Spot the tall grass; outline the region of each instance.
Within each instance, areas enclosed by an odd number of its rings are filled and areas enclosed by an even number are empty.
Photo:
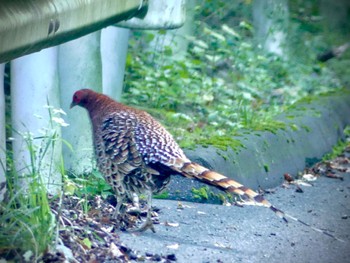
[[[49,203],[47,179],[42,176],[49,176],[55,166],[53,153],[59,138],[58,128],[66,125],[60,117],[61,111],[48,106],[49,116],[49,121],[48,126],[43,129],[43,134],[35,138],[30,131],[24,133],[16,132],[24,142],[25,148],[29,156],[29,163],[24,165],[25,169],[20,173],[16,171],[13,159],[8,157],[14,156],[11,152],[7,152],[7,165],[9,168],[6,173],[7,187],[7,195],[4,202],[0,203],[0,255],[8,259],[18,259],[30,262],[35,262],[39,259],[43,252],[49,248],[55,238],[55,230],[56,222],[54,214],[51,212]],[[42,163],[49,162],[49,168]],[[47,175],[47,168],[50,173]]]

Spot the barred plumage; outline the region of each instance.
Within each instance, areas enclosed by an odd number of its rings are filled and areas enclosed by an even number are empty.
[[[236,194],[242,197],[243,201],[251,201],[250,204],[259,205],[269,208],[286,222],[288,217],[334,238],[331,234],[327,233],[285,213],[273,206],[261,195],[233,180],[189,160],[170,134],[163,126],[146,112],[119,103],[106,96],[87,89],[83,89],[75,92],[71,106],[78,105],[87,109],[92,123],[95,150],[98,168],[112,187],[117,197],[117,205],[116,212],[119,213],[123,201],[128,197],[132,199],[133,194],[146,194],[148,198],[148,213],[147,222],[137,230],[144,230],[150,227],[150,210],[151,194],[159,192],[169,183],[170,176],[176,174],[195,179],[216,187],[227,192]]]

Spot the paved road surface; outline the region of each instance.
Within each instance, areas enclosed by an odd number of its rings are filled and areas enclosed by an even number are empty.
[[[341,242],[314,231],[307,227],[292,221],[287,225],[268,209],[260,207],[246,206],[242,208],[234,206],[230,207],[210,204],[189,203],[183,202],[184,210],[177,210],[178,201],[154,200],[153,204],[161,209],[160,214],[161,225],[156,225],[156,233],[148,232],[140,234],[121,233],[121,241],[129,247],[142,253],[148,252],[165,255],[175,253],[178,262],[282,262],[286,263],[293,262],[343,263],[350,262],[350,175],[347,174],[344,181],[321,177],[315,182],[313,187],[302,187],[305,193],[297,193],[292,185],[289,189],[279,187],[275,193],[267,195],[268,199],[277,207],[284,211],[318,227],[327,230],[346,242]],[[166,226],[165,222],[178,223],[178,226]]]

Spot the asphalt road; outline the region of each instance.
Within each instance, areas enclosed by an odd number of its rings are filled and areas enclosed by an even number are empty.
[[[282,210],[304,221],[327,231],[344,240],[346,242],[340,242],[291,220],[287,225],[272,212],[268,209],[262,207],[246,206],[242,208],[235,206],[230,207],[219,205],[182,202],[184,209],[178,209],[178,201],[154,200],[153,205],[161,209],[159,213],[160,224],[156,226],[156,234],[150,231],[139,234],[121,233],[120,238],[125,245],[143,254],[147,252],[160,255],[175,254],[178,262],[285,262],[298,262],[339,263],[350,262],[350,174],[346,174],[344,181],[322,177],[315,181],[312,187],[303,187],[304,193],[297,193],[292,185],[289,189],[278,187],[275,193],[266,196],[269,201]]]

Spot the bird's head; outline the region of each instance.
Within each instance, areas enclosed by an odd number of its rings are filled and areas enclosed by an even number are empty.
[[[89,95],[92,91],[88,89],[83,89],[76,91],[73,96],[72,101],[70,105],[70,108],[72,108],[77,105],[82,106],[80,107],[85,107],[87,105],[88,101]]]

